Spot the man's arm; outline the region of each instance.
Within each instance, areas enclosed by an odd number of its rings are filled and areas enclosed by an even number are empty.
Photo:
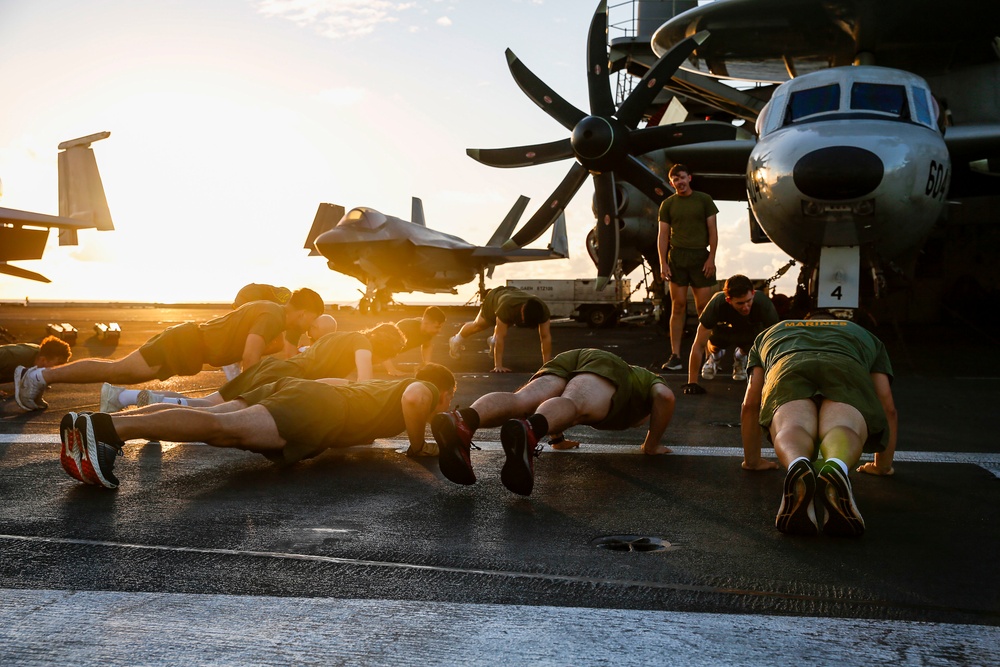
[[[429,340],[421,345],[420,352],[421,350],[421,369],[431,363],[433,346],[433,341]]]
[[[396,368],[393,363],[391,359],[386,359],[388,360],[383,361],[383,366],[386,372],[391,376],[395,376],[397,377],[407,375]]]
[[[401,404],[409,445],[407,454],[423,454],[425,443],[425,426],[434,408],[432,391],[421,382],[414,382],[404,390],[401,400]]]
[[[672,418],[675,405],[675,398],[673,393],[666,385],[658,383],[651,388],[651,397],[652,401],[649,427],[642,446],[642,453],[649,455],[653,455],[671,453],[671,449],[660,442]]]
[[[538,325],[538,333],[540,341],[542,361],[543,364],[549,362],[552,357],[551,348],[552,350],[552,341],[550,323],[551,322],[547,321]]]
[[[665,281],[670,279],[670,272],[667,262],[667,258],[669,249],[670,229],[670,224],[660,219],[659,224],[657,240],[657,246],[661,272],[661,276]]]
[[[857,467],[857,471],[877,475],[885,476],[894,474],[893,462],[897,441],[898,415],[895,407],[888,376],[883,373],[872,373],[871,375],[877,395],[886,415],[889,431],[889,438],[885,451],[876,453],[874,462],[869,462]]]
[[[510,369],[503,366],[503,358],[505,339],[508,332],[508,326],[497,317],[494,330],[494,367],[491,372],[495,372],[502,373],[511,372]]]
[[[247,335],[241,362],[241,369],[245,370],[258,363],[264,354],[267,347],[267,342],[260,334],[251,333]]]
[[[362,382],[373,379],[373,371],[372,354],[371,350],[365,349],[359,349],[355,351],[355,362],[357,381]]]
[[[707,328],[699,322],[696,334],[696,338],[692,346],[689,356],[688,384],[696,384],[698,379],[698,374],[703,363],[706,346],[713,331]]]
[[[744,451],[744,459],[742,463],[742,468],[748,470],[765,470],[777,468],[777,463],[761,458],[761,444],[762,434],[759,422],[764,378],[764,371],[762,367],[756,366],[752,370],[741,409],[741,432]]]
[[[703,267],[704,276],[708,277],[714,275],[716,271],[716,266],[715,261],[718,243],[717,217],[714,213],[706,219],[706,225],[708,230],[709,242],[709,255]]]

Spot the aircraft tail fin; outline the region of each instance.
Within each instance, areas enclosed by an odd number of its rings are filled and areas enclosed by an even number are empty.
[[[114,227],[95,156],[90,144],[108,137],[111,133],[106,131],[59,143],[58,166],[59,190],[59,215],[92,224],[100,231],[112,231]],[[73,229],[62,229],[59,233],[59,245],[77,245],[77,231]]]
[[[561,213],[553,225],[553,233],[548,247],[554,253],[564,258],[569,257],[568,238],[566,226],[565,213]]]
[[[340,220],[344,217],[346,210],[343,206],[326,203],[320,203],[313,222],[303,247],[310,250],[309,256],[315,256],[320,255],[314,244],[317,237],[323,233],[335,227]]]
[[[52,281],[41,274],[19,267],[7,264],[6,262],[0,262],[0,274],[5,274],[20,278],[32,280],[45,283],[49,283]]]
[[[495,231],[486,245],[488,247],[500,247],[511,237],[513,231],[520,219],[530,199],[522,194],[518,199]]]
[[[416,197],[412,197],[411,206],[411,217],[410,221],[414,224],[416,224],[426,228],[426,223],[421,199]]]

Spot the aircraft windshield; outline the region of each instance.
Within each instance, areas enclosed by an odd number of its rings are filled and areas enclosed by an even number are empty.
[[[906,90],[904,86],[861,82],[856,82],[852,85],[851,94],[851,110],[875,111],[890,114],[897,117],[905,116],[907,110],[906,99]]]
[[[376,229],[385,224],[386,220],[384,215],[374,210],[362,208],[355,208],[348,212],[337,224],[338,227],[359,227],[371,229]]]
[[[791,123],[816,114],[838,111],[840,99],[840,84],[831,84],[824,86],[791,93],[788,111],[788,119]]]

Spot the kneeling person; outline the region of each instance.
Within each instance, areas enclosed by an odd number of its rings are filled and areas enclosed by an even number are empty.
[[[660,376],[640,367],[630,365],[612,353],[595,349],[579,349],[561,353],[540,368],[526,385],[514,392],[494,392],[477,399],[470,408],[435,415],[431,421],[432,431],[440,449],[439,463],[443,474],[451,481],[461,484],[472,484],[476,480],[470,457],[472,438],[477,428],[501,426],[501,439],[506,457],[500,479],[508,489],[521,495],[530,495],[534,479],[533,459],[537,454],[538,440],[548,434],[560,436],[564,430],[578,424],[585,424],[601,430],[622,430],[638,425],[648,418],[650,423],[641,449],[649,455],[668,453],[672,450],[659,443],[673,415],[675,397]]]
[[[375,439],[394,436],[405,430],[410,442],[408,454],[425,455],[424,428],[431,415],[447,407],[455,393],[455,378],[447,368],[433,363],[412,378],[345,384],[343,380],[319,381],[288,378],[255,389],[231,401],[208,408],[178,408],[147,413],[87,414],[67,413],[60,424],[61,462],[67,473],[80,481],[114,489],[119,483],[113,471],[116,456],[120,454],[127,440],[139,438],[185,442],[200,441],[212,446],[237,448],[259,453],[276,462],[291,463],[316,456],[328,448],[340,448],[371,443]]]

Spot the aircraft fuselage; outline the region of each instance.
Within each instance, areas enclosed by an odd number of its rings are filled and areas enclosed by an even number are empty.
[[[948,150],[937,126],[937,109],[926,83],[911,73],[878,67],[841,67],[801,76],[780,86],[758,120],[759,139],[748,161],[746,177],[750,206],[765,233],[777,246],[801,262],[816,263],[823,247],[860,246],[871,256],[889,261],[920,245],[943,214],[951,170]]]

